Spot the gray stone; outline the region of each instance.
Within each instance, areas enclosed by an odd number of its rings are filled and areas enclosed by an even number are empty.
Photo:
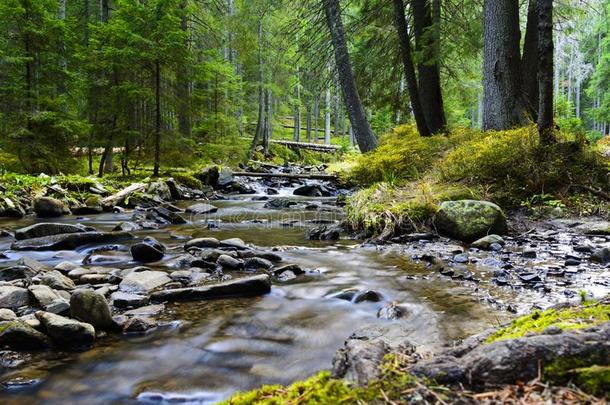
[[[29,297],[29,293],[27,289],[13,286],[0,286],[0,308],[18,309],[20,307],[29,305],[30,301]]]
[[[71,316],[75,318],[92,325],[97,329],[110,329],[114,324],[112,319],[110,307],[104,296],[96,293],[90,290],[81,290],[73,292],[70,301]]]
[[[214,249],[220,247],[220,242],[215,238],[211,238],[208,237],[204,238],[199,238],[193,239],[185,243],[185,250],[188,250],[192,248],[210,248]]]
[[[26,266],[20,265],[9,267],[0,269],[0,281],[11,281],[21,279],[27,279],[29,280],[37,274],[37,272]]]
[[[131,293],[147,293],[172,281],[165,272],[155,271],[144,271],[142,272],[133,272],[126,275],[121,282],[119,286],[121,291]]]
[[[72,280],[56,270],[53,270],[42,275],[40,281],[41,283],[50,287],[57,290],[73,290],[76,286]]]
[[[150,305],[130,310],[125,312],[124,315],[129,316],[155,316],[161,314],[165,308],[164,304],[160,304],[156,305]]]
[[[224,255],[224,254],[219,256],[216,263],[224,269],[233,270],[243,269],[244,264],[243,260],[233,258],[227,255]]]
[[[149,301],[149,297],[144,295],[134,294],[122,292],[118,291],[111,294],[111,300],[114,307],[122,309],[129,308],[135,308],[147,305]]]
[[[35,315],[42,325],[53,342],[59,346],[74,349],[79,349],[88,348],[92,346],[95,340],[95,328],[90,324],[81,322],[48,312],[38,311]]]
[[[244,250],[248,249],[248,247],[242,239],[238,238],[231,238],[224,240],[220,241],[220,247],[223,248],[227,248],[239,250]]]
[[[54,198],[48,197],[42,197],[34,200],[34,211],[38,217],[45,218],[59,217],[66,214],[69,214],[70,212],[63,202]]]
[[[15,239],[20,240],[44,237],[60,234],[77,233],[85,232],[88,229],[84,226],[79,224],[74,225],[62,223],[37,223],[26,227],[15,230]]]
[[[245,268],[249,270],[265,269],[265,270],[269,269],[273,267],[273,263],[269,260],[259,257],[253,257],[245,260],[244,265]]]
[[[434,224],[439,232],[458,240],[466,242],[471,242],[481,238],[489,234],[494,234],[501,235],[507,233],[508,229],[505,215],[499,207],[491,202],[471,200],[461,200],[459,201],[446,201],[442,203],[434,219]]]
[[[186,213],[192,213],[190,214],[200,215],[205,214],[214,213],[218,211],[218,208],[210,204],[204,203],[197,203],[190,206],[186,209]]]
[[[151,295],[152,302],[177,301],[183,301],[204,300],[229,297],[239,297],[263,295],[269,293],[271,289],[270,277],[267,275],[256,275],[256,276],[234,279],[224,282],[197,287],[191,287],[160,291],[156,292]]]
[[[610,248],[605,247],[607,248],[603,248],[595,250],[590,257],[590,260],[597,263],[606,264],[610,262]]]
[[[0,311],[0,322],[11,321],[17,319],[17,317],[15,313],[11,310],[7,308],[1,308]]]
[[[144,263],[155,262],[160,260],[163,258],[165,250],[166,250],[165,246],[160,243],[155,239],[151,237],[146,237],[140,242],[133,245],[130,250],[134,260]]]
[[[44,308],[59,300],[65,301],[59,294],[50,287],[46,285],[31,285],[28,289],[40,307]]]
[[[149,184],[147,189],[147,193],[152,195],[157,196],[163,200],[168,201],[172,200],[171,192],[168,185],[163,181],[156,181]]]
[[[54,269],[59,271],[64,274],[68,274],[70,271],[75,269],[79,267],[78,265],[72,262],[64,261],[57,264],[54,268]]]
[[[471,247],[477,248],[485,250],[490,249],[491,245],[496,244],[503,246],[505,245],[505,241],[502,237],[498,235],[492,234],[493,235],[488,235],[484,237],[477,240],[471,244]]]
[[[151,329],[155,328],[157,326],[156,322],[152,319],[147,317],[141,316],[134,316],[127,321],[123,328],[123,333],[144,333]]]
[[[54,251],[63,250],[74,250],[80,246],[90,244],[100,244],[113,243],[127,240],[133,237],[131,234],[123,232],[84,232],[82,233],[52,235],[52,236],[16,241],[10,246],[14,250]]]

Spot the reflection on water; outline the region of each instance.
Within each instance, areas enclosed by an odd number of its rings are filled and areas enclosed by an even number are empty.
[[[344,240],[337,243],[307,241],[304,236],[313,219],[339,220],[337,212],[323,212],[301,209],[279,211],[264,209],[264,202],[248,199],[213,202],[221,209],[211,216],[191,217],[189,224],[139,233],[154,236],[170,247],[170,259],[181,251],[182,237],[209,235],[219,238],[240,237],[249,243],[269,247],[280,246],[286,262],[298,263],[313,272],[291,283],[274,285],[272,293],[264,297],[175,304],[168,305],[161,319],[167,323],[162,329],[143,337],[125,337],[112,335],[101,338],[95,349],[82,353],[45,353],[34,356],[28,368],[3,375],[2,381],[39,381],[29,386],[14,385],[0,395],[3,404],[48,404],[159,403],[165,402],[212,403],[225,398],[233,392],[271,383],[289,383],[330,367],[333,354],[353,331],[365,325],[388,322],[377,319],[376,313],[386,302],[397,301],[408,311],[402,322],[413,331],[412,339],[424,349],[433,348],[449,340],[461,338],[496,324],[498,313],[477,301],[472,286],[445,282],[428,275],[428,271],[391,252],[381,253],[372,248],[359,248],[356,241]],[[355,304],[331,297],[344,289],[374,289],[383,295],[384,302]],[[89,251],[85,249],[78,252],[39,252],[30,256],[51,264],[64,260],[80,261]],[[119,222],[131,218],[128,214],[105,214],[80,222],[108,231]],[[128,266],[128,253],[118,250],[113,265]],[[0,224],[9,227],[23,226],[27,221]],[[307,199],[322,206],[329,201]],[[219,229],[206,229],[212,220]],[[295,220],[291,227],[285,225],[287,220]],[[8,247],[0,241],[0,249]],[[73,223],[75,218],[62,219]]]

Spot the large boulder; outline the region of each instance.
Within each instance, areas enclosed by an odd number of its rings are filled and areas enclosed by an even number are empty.
[[[0,325],[0,348],[5,346],[13,350],[42,350],[48,348],[50,345],[50,341],[47,336],[36,330],[24,322],[15,320]]]
[[[70,301],[71,316],[75,318],[92,325],[97,329],[108,329],[112,327],[114,323],[112,319],[111,311],[108,303],[105,297],[91,290],[78,290],[72,294]]]
[[[42,197],[34,200],[34,211],[38,217],[44,218],[48,218],[59,217],[66,214],[69,214],[70,212],[67,206],[61,201],[57,199],[49,197]]]
[[[102,213],[103,211],[102,197],[99,195],[91,195],[85,200],[84,204],[74,208],[72,210],[75,215],[89,215]]]
[[[233,181],[233,172],[228,168],[222,168],[219,173],[218,180],[218,186],[221,188],[226,187],[232,185]]]
[[[184,250],[188,250],[192,248],[217,248],[220,246],[220,242],[218,239],[209,237],[203,238],[196,238],[189,241],[185,243]]]
[[[75,288],[75,283],[68,277],[64,275],[60,272],[56,270],[51,271],[47,272],[41,276],[40,283],[48,286],[53,289],[58,290],[71,290]]]
[[[53,308],[57,307],[61,303],[67,304],[67,302],[58,292],[54,290],[50,287],[46,285],[32,285],[28,287],[28,290],[40,307],[48,311],[49,308]],[[68,309],[68,305],[64,305],[64,308]]]
[[[7,286],[0,286],[0,308],[16,309],[23,306],[27,306],[30,302],[28,290],[24,288],[13,286],[5,285]]]
[[[98,244],[113,243],[126,240],[134,237],[130,234],[125,232],[82,232],[84,233],[62,234],[16,241],[11,245],[11,249],[16,250],[54,251],[63,250],[73,250],[83,245],[92,244]]]
[[[144,263],[155,262],[160,260],[163,258],[165,250],[166,250],[165,246],[152,237],[146,237],[140,242],[133,245],[130,250],[134,260]]]
[[[26,227],[15,230],[15,239],[21,240],[51,236],[61,234],[79,233],[88,231],[88,228],[80,224],[50,223],[37,223]]]
[[[465,242],[472,242],[489,234],[494,234],[501,235],[507,233],[508,229],[505,215],[499,206],[490,202],[473,200],[461,200],[457,201],[447,201],[442,203],[434,219],[434,224],[439,232],[452,238]]]
[[[327,188],[321,185],[317,184],[312,184],[308,185],[302,186],[294,190],[293,194],[296,195],[301,196],[316,197],[331,196],[332,194]]]
[[[124,277],[119,286],[121,291],[131,293],[147,293],[172,281],[171,279],[165,272],[145,270],[147,271],[135,272],[131,272]]]
[[[172,195],[169,186],[163,181],[157,181],[149,184],[147,189],[147,193],[154,196],[157,196],[163,200],[168,201],[172,200]]]
[[[14,201],[8,197],[0,198],[0,217],[22,218],[27,214],[19,202]]]
[[[38,311],[35,315],[43,327],[56,345],[67,348],[74,349],[79,349],[90,348],[93,344],[95,340],[95,328],[90,324],[81,322],[58,315],[42,311]]]
[[[218,166],[212,166],[202,169],[195,177],[200,180],[203,184],[217,189],[220,175],[220,171]]]

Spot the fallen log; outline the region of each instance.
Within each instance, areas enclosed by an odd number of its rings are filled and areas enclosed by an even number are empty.
[[[293,148],[306,149],[322,152],[330,153],[334,153],[338,151],[341,147],[334,145],[327,145],[311,143],[297,142],[293,141],[275,140],[270,140],[271,143],[277,144]]]
[[[273,173],[267,173],[245,172],[233,172],[233,176],[242,177],[272,178],[302,179],[317,180],[337,181],[337,176],[329,174],[305,174]]]

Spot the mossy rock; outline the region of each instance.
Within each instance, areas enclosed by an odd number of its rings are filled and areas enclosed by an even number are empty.
[[[20,321],[12,321],[0,325],[0,346],[5,346],[14,350],[43,350],[51,346],[51,342],[47,336],[36,330],[24,322]]]
[[[472,242],[489,234],[493,234],[502,235],[507,233],[508,229],[506,218],[501,208],[495,204],[486,201],[470,200],[460,200],[456,201],[446,201],[441,204],[433,222],[439,232],[452,238],[465,242]]]

